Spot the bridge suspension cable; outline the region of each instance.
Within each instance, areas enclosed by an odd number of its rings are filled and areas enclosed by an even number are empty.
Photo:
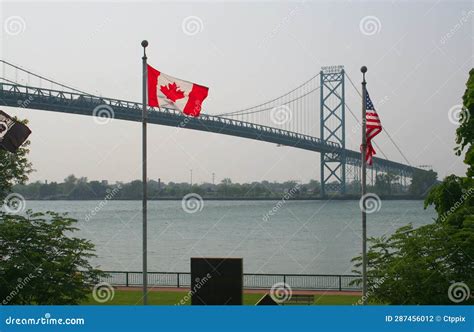
[[[316,96],[316,92],[321,89],[319,79],[320,73],[318,73],[295,88],[280,96],[263,103],[250,107],[235,111],[218,114],[216,116],[232,118],[243,121],[277,128],[312,136],[319,137],[319,124],[320,120],[319,115],[319,95]],[[2,59],[0,59],[3,67],[3,74],[0,80],[11,83],[21,85],[18,81],[18,71],[22,72],[28,75],[28,83],[30,75],[39,79],[40,82],[45,81],[74,92],[94,97],[101,98],[101,97],[45,77],[24,68]],[[408,165],[412,166],[408,159],[400,148],[393,139],[387,129],[384,128],[384,132]],[[5,77],[5,66],[15,69],[15,80]],[[362,95],[349,75],[345,73],[351,85],[362,99]],[[362,125],[360,121],[346,102],[346,107],[359,126]],[[387,160],[389,159],[382,149],[374,142],[374,144],[378,150]]]
[[[385,128],[381,131],[386,134],[389,139],[396,148],[403,158],[408,165],[412,166],[412,165],[409,161],[405,155],[393,139],[386,128]],[[349,75],[346,74],[346,76],[352,86],[362,99],[362,95],[361,93],[357,88],[352,80]],[[383,153],[381,149],[374,143],[375,146]],[[388,159],[385,155],[384,153],[384,156]]]
[[[17,84],[17,82],[7,79],[3,77],[0,77],[0,79],[5,81],[9,83],[16,84]]]
[[[268,126],[317,137],[319,128],[319,93],[316,92],[320,89],[320,83],[318,79],[320,72],[293,89],[278,97],[254,106],[235,111],[217,114],[217,116],[232,118],[238,120],[255,123]]]
[[[204,114],[198,119],[188,118],[191,129],[230,135],[268,142],[281,146],[295,147],[320,153],[329,156],[328,160],[340,164],[330,170],[332,175],[341,170],[353,169],[353,178],[357,180],[357,167],[360,167],[361,158],[359,149],[351,150],[344,146],[345,136],[335,137],[335,130],[344,130],[344,113],[338,113],[335,117],[327,118],[322,110],[326,108],[330,110],[344,110],[344,105],[359,125],[359,119],[343,98],[346,90],[340,84],[344,82],[344,76],[339,72],[337,77],[324,80],[326,74],[323,70],[323,75],[317,74],[296,88],[279,97],[258,105],[238,111],[223,113],[218,116]],[[95,116],[93,111],[97,106],[97,99],[83,97],[96,96],[37,74],[1,59],[4,66],[14,68],[15,80],[10,75],[0,79],[8,83],[0,82],[1,104],[6,106],[19,107],[18,96],[34,96],[36,109]],[[386,159],[376,158],[376,163],[372,170],[385,172],[392,171],[402,177],[410,176],[417,168],[412,166],[386,130],[385,131],[409,166],[389,160],[385,153],[374,143],[378,150]],[[121,109],[115,114],[119,120],[141,121],[141,113],[135,111],[143,106],[139,103],[109,98],[98,97],[104,104]],[[178,127],[188,123],[183,114],[166,107],[162,107],[154,112],[153,123],[162,125]],[[331,180],[322,173],[321,177],[329,187],[343,183],[349,178],[344,173],[339,183]],[[69,90],[65,91],[43,88],[41,84],[42,80]],[[323,135],[321,140],[321,122],[330,126],[331,135]],[[18,83],[18,71],[28,74],[27,84]],[[30,86],[29,75],[40,78],[40,86]],[[350,77],[346,74],[349,81],[360,97],[362,97]],[[74,103],[76,108],[72,111],[69,106]],[[321,170],[328,164],[321,163]],[[327,91],[331,91],[329,99]]]
[[[359,119],[352,110],[351,108],[346,101],[345,104],[345,106],[349,112],[355,120],[359,126],[360,129],[361,127],[361,123]],[[377,148],[377,149],[387,160],[389,159],[388,157],[380,147],[374,142],[373,143]],[[334,88],[334,84],[330,82],[326,82],[333,88]],[[342,97],[336,92],[337,91],[332,92],[335,94],[340,98]],[[346,77],[348,77],[349,78],[346,73],[345,72]]]
[[[91,94],[75,88],[58,82],[47,78],[43,76],[30,71],[26,69],[11,63],[0,58],[0,62],[17,70],[19,70],[29,75],[31,75],[40,79],[56,85],[70,90],[76,92],[83,94],[88,95],[95,97],[99,97],[98,96]],[[3,77],[0,77],[0,79],[13,83],[18,84],[18,82],[7,79]],[[5,70],[3,70],[3,75],[5,75]]]
[[[266,107],[268,108],[260,109],[260,110],[244,112],[240,111],[232,113],[225,113],[217,115],[218,116],[223,116],[242,115],[253,114],[271,110],[275,108],[276,107]],[[308,95],[313,92],[317,91],[320,87],[318,85],[318,87],[298,97],[288,101],[280,104],[279,106],[287,105],[300,99]]]
[[[243,112],[249,111],[259,107],[264,106],[276,101],[280,100],[294,92],[303,87],[315,79],[321,74],[319,73],[318,73],[300,85],[286,93],[285,94],[273,99],[261,104],[250,107],[245,109],[219,114],[216,116],[222,116],[237,115]],[[272,109],[273,108],[267,108],[261,111]],[[305,96],[303,96],[298,97],[301,98]],[[295,100],[298,99],[297,97]]]

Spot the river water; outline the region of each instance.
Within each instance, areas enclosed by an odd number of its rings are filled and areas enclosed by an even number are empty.
[[[361,252],[361,215],[358,201],[205,201],[200,204],[183,206],[181,201],[150,201],[148,223],[148,271],[189,272],[190,257],[244,257],[244,273],[345,274],[351,274],[351,259]],[[78,219],[76,236],[90,239],[96,246],[97,258],[93,259],[93,265],[105,270],[141,271],[142,228],[141,201],[26,201],[26,207],[35,211],[46,211],[69,212],[70,216]],[[419,226],[432,222],[435,213],[433,208],[423,210],[423,201],[382,201],[377,212],[368,214],[368,235],[375,236],[393,233],[395,229],[409,223]]]

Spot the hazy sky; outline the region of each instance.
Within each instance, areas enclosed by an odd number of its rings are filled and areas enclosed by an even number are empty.
[[[360,65],[368,65],[368,87],[383,124],[413,165],[429,164],[442,176],[452,173],[463,174],[465,169],[460,158],[453,154],[455,126],[449,116],[461,101],[469,71],[474,65],[474,6],[472,1],[406,1],[363,2],[355,1],[321,2],[174,2],[88,1],[80,3],[2,1],[0,9],[2,24],[1,57],[43,75],[87,91],[109,97],[141,101],[141,39],[149,39],[148,55],[150,64],[171,75],[210,86],[209,98],[205,103],[205,113],[217,114],[259,104],[289,91],[317,73],[321,66],[343,64],[349,75],[360,83]],[[151,125],[149,129],[149,177],[166,181],[188,181],[191,168],[195,182],[211,181],[213,171],[217,181],[228,176],[238,182],[260,180],[307,180],[319,177],[319,154],[290,148],[278,148],[273,144],[190,130]],[[116,120],[101,126],[91,117],[4,107],[5,112],[29,119],[32,132],[30,158],[36,170],[30,180],[62,181],[70,173],[88,178],[126,181],[141,178],[141,124]],[[374,140],[392,160],[404,161],[385,134],[381,134]],[[361,138],[349,130],[356,123],[347,116],[347,147],[356,150]],[[198,17],[198,33],[189,36],[183,29],[183,21],[190,16]],[[348,91],[347,104],[358,111],[361,103],[352,89]],[[369,20],[376,25],[364,27],[362,23]],[[11,78],[14,72],[2,73]]]

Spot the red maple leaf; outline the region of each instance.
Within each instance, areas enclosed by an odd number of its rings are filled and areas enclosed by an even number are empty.
[[[174,82],[170,83],[166,86],[160,86],[160,90],[167,98],[173,102],[176,102],[176,100],[184,98],[184,91],[180,90],[179,91],[179,86]]]

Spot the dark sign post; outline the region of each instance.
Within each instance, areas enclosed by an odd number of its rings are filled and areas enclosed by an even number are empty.
[[[243,258],[191,258],[191,285],[192,305],[242,305],[243,301]]]

